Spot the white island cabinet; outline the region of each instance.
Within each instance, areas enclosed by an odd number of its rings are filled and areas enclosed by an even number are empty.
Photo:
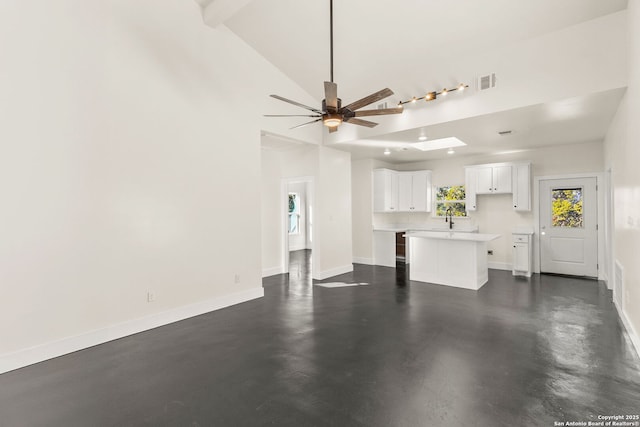
[[[411,264],[410,275],[411,280],[476,290],[483,286],[488,280],[487,242],[497,239],[501,235],[493,234],[465,233],[453,232],[413,232],[406,235],[410,240],[410,260]]]

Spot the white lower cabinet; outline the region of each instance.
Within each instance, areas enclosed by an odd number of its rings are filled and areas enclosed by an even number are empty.
[[[515,277],[517,275],[531,277],[532,273],[532,253],[533,255],[532,246],[532,232],[515,232],[512,234],[513,252],[513,264],[512,273]]]

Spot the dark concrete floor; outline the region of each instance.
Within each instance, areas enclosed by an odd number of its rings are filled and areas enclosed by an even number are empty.
[[[555,421],[590,421],[601,415],[640,413],[640,365],[612,305],[610,292],[597,281],[536,275],[530,280],[513,278],[509,272],[490,270],[490,282],[477,292],[407,281],[406,270],[356,265],[354,272],[327,281],[364,282],[371,285],[330,289],[311,285],[306,262],[307,252],[292,255],[291,276],[274,276],[264,280],[265,297],[11,372],[0,376],[0,426],[12,426],[347,426],[553,426]]]

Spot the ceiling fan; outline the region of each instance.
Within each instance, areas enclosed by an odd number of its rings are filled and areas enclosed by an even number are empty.
[[[312,117],[316,119],[293,127],[291,129],[297,128],[321,121],[327,126],[330,133],[337,131],[340,124],[346,123],[363,126],[371,128],[379,124],[358,118],[362,117],[393,114],[399,114],[403,112],[402,105],[395,108],[389,108],[370,110],[358,110],[377,101],[381,100],[393,94],[393,92],[388,87],[342,107],[341,99],[337,97],[337,84],[333,82],[333,0],[330,0],[330,81],[324,81],[325,98],[322,102],[321,109],[314,108],[288,99],[277,95],[270,95],[271,97],[306,109],[313,113],[308,115],[265,115],[265,117]]]

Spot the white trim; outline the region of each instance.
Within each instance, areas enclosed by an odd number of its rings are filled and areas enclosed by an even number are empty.
[[[314,272],[313,279],[318,280],[322,280],[339,275],[351,272],[353,271],[353,264],[342,266],[320,272]]]
[[[179,321],[206,313],[265,296],[263,287],[258,287],[176,308],[86,332],[82,334],[68,337],[58,340],[13,352],[0,355],[0,374],[97,345]]]
[[[372,258],[357,257],[353,257],[353,261],[351,262],[358,264],[371,265],[375,265],[374,263],[374,259]]]
[[[266,268],[262,270],[262,278],[263,278],[284,273],[281,266],[275,266],[277,267]]]
[[[604,186],[604,178],[602,173],[580,173],[561,175],[534,176],[534,202],[532,207],[534,218],[533,259],[533,273],[540,273],[540,222],[539,213],[540,209],[539,202],[540,204],[539,193],[540,181],[545,180],[584,178],[595,178],[597,189],[596,193],[597,207],[597,223],[598,227],[597,238],[597,248],[598,258],[597,263],[599,264],[598,275],[599,280],[606,280],[605,246],[604,231],[605,227],[604,220],[604,199],[603,195],[605,191]]]
[[[487,263],[489,269],[495,269],[500,270],[511,271],[513,267],[510,263],[500,262],[488,262],[488,265]]]
[[[629,320],[624,310],[620,308],[616,301],[613,301],[616,308],[618,312],[620,318],[629,336],[631,342],[638,356],[640,356],[640,338],[634,328],[632,324]]]

